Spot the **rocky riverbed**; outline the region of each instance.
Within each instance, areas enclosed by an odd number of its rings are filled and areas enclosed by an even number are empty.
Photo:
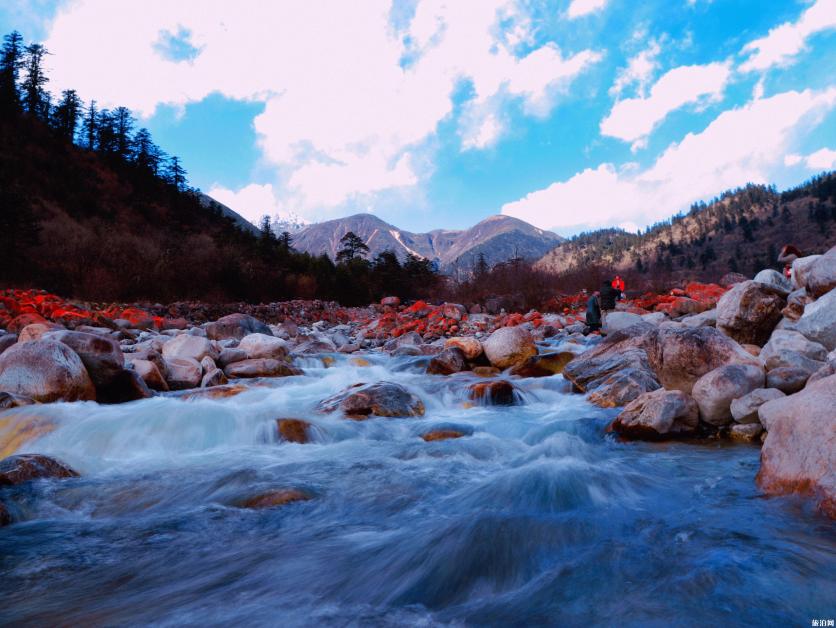
[[[313,617],[335,624],[358,614],[373,623],[494,618],[601,622],[613,608],[612,591],[630,581],[633,593],[617,603],[631,623],[684,612],[707,620],[803,621],[831,610],[836,541],[829,517],[836,517],[836,250],[795,261],[791,280],[773,271],[626,299],[607,319],[606,336],[583,335],[581,295],[554,299],[554,312],[505,313],[480,304],[402,304],[394,297],[364,309],[303,301],[249,306],[72,303],[41,292],[6,290],[0,298],[0,539],[6,619],[12,621],[121,623],[128,618],[185,623],[214,618],[264,620],[281,607],[300,624]],[[698,601],[708,594],[724,601],[711,610]],[[30,602],[33,585],[47,596]]]

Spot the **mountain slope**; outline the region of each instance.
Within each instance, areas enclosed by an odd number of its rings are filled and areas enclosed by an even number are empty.
[[[491,216],[469,229],[463,231],[451,230],[436,230],[426,233],[414,233],[402,230],[370,214],[357,214],[349,217],[314,224],[294,235],[293,245],[296,249],[313,254],[325,253],[333,259],[340,247],[340,240],[349,230],[362,238],[369,248],[371,257],[385,250],[392,250],[402,259],[410,254],[436,261],[443,270],[454,267],[469,268],[473,266],[481,252],[490,265],[516,257],[521,257],[532,260],[537,259],[562,239],[557,234],[542,230],[520,220],[506,216]]]
[[[565,273],[595,266],[647,276],[670,275],[674,278],[717,279],[729,270],[748,274],[776,265],[777,254],[784,245],[791,243],[806,253],[822,252],[836,242],[836,173],[825,173],[796,188],[779,194],[772,186],[752,185],[725,193],[708,204],[695,204],[689,212],[653,226],[640,235],[612,229],[589,232],[564,241],[534,264],[537,269],[554,273]]]

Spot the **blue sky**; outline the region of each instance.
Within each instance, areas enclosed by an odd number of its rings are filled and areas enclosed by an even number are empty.
[[[836,164],[836,1],[662,0],[525,0],[421,0],[405,2],[251,2],[59,0],[10,1],[0,4],[0,30],[20,29],[26,38],[47,44],[52,90],[70,87],[106,106],[129,105],[166,151],[182,157],[191,182],[255,221],[261,214],[297,214],[312,222],[367,210],[412,231],[467,227],[492,214],[505,213],[566,235],[597,226],[642,227],[748,181],[790,186]]]

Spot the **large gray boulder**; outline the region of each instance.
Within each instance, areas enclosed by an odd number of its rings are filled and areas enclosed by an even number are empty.
[[[203,325],[208,338],[212,340],[220,340],[231,338],[241,339],[250,334],[257,333],[268,335],[273,335],[269,326],[251,316],[240,313],[235,313],[223,317],[214,322]]]
[[[188,334],[181,334],[162,345],[162,355],[165,360],[182,359],[188,359],[195,360],[199,362],[205,357],[210,357],[214,359],[218,357],[218,352],[212,344],[207,338]]]
[[[766,362],[771,358],[778,356],[782,353],[787,351],[796,353],[806,357],[812,360],[823,361],[827,354],[827,350],[822,344],[810,340],[801,333],[797,331],[780,329],[773,332],[768,342],[764,345],[760,354],[761,359]]]
[[[726,425],[734,421],[730,408],[732,402],[757,388],[763,388],[765,381],[764,371],[761,367],[749,364],[731,364],[714,369],[700,378],[693,386],[692,395],[699,408],[700,417],[704,422],[717,427]]]
[[[609,334],[631,326],[632,325],[643,322],[643,318],[639,315],[627,312],[615,311],[607,315],[603,328],[604,332]]]
[[[272,377],[283,377],[301,374],[302,371],[289,365],[284,361],[267,358],[258,358],[254,359],[248,359],[232,363],[228,365],[224,368],[224,372],[227,377],[232,379],[237,378]]]
[[[275,359],[281,359],[288,355],[288,347],[287,342],[279,338],[269,335],[258,333],[246,335],[239,343],[237,349],[245,352],[248,359],[256,359],[260,358]]]
[[[795,329],[809,339],[824,346],[829,350],[836,349],[836,289],[830,291],[805,307],[804,313],[795,325]]]
[[[40,339],[14,345],[0,355],[0,391],[23,395],[40,402],[95,400],[96,394],[93,383],[79,356],[66,344],[53,340]]]
[[[791,272],[791,281],[795,289],[805,288],[807,283],[808,277],[813,264],[822,256],[820,255],[812,255],[795,259],[792,263]]]
[[[45,333],[43,339],[55,340],[66,344],[79,356],[95,386],[100,387],[109,385],[120,375],[124,368],[124,357],[120,346],[114,339],[94,334],[75,331],[62,330]]]
[[[747,281],[735,285],[719,299],[717,306],[717,328],[737,342],[762,345],[766,342],[781,317],[781,311],[785,304],[783,298],[770,289],[753,281]]]
[[[806,278],[805,285],[809,294],[815,297],[819,297],[835,289],[836,287],[836,247],[833,247],[824,254],[819,257],[810,265]]]
[[[759,407],[769,401],[784,397],[784,393],[777,389],[771,388],[757,388],[745,395],[732,401],[730,407],[731,414],[735,422],[743,424],[750,423],[759,423],[758,412]]]
[[[766,269],[761,271],[754,277],[753,281],[784,297],[786,297],[792,290],[792,285],[790,280],[780,273],[772,269]]]
[[[520,364],[538,353],[531,335],[524,327],[504,327],[495,331],[482,343],[484,352],[491,364],[497,368],[504,369]]]
[[[836,519],[836,420],[836,374],[810,385],[801,392],[765,403],[759,409],[759,419],[768,431],[761,453],[761,467],[757,477],[758,484],[766,493],[776,495],[795,493],[811,496],[822,511],[831,517]]]
[[[609,429],[626,438],[645,440],[659,440],[689,436],[696,432],[699,422],[699,412],[697,404],[689,395],[680,391],[670,391],[660,389],[644,393],[629,403],[614,420]]]
[[[191,358],[172,358],[165,360],[167,375],[167,383],[170,389],[175,390],[180,390],[198,387],[203,376],[201,364],[196,360]]]

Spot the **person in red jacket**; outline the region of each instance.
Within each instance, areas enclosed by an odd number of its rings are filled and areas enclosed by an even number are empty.
[[[616,290],[620,293],[623,293],[625,289],[625,283],[622,278],[618,275],[616,275],[612,282],[612,288]]]

